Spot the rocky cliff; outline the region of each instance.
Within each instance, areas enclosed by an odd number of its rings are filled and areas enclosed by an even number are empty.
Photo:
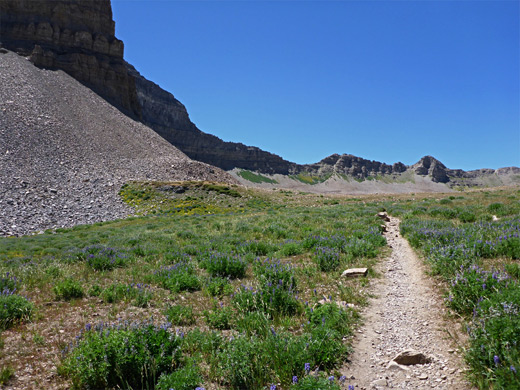
[[[395,174],[404,172],[407,168],[403,163],[399,162],[392,165],[365,159],[348,154],[338,155],[340,154],[334,154],[317,163],[299,166],[295,169],[300,172],[305,172],[317,174],[324,174],[335,173],[348,176],[359,179],[381,175]]]
[[[127,114],[135,118],[140,118],[141,108],[138,102],[134,79],[128,73],[123,57],[124,43],[115,37],[115,24],[113,20],[110,0],[0,0],[0,39],[3,46],[18,53],[29,57],[36,66],[52,69],[62,69],[76,79],[93,90]]]
[[[368,160],[348,154],[339,155],[334,154],[317,163],[305,165],[298,165],[292,168],[297,172],[304,172],[315,175],[327,176],[331,173],[363,180],[363,179],[389,176],[393,179],[397,179],[402,174],[412,174],[429,178],[432,182],[446,184],[450,187],[463,186],[468,186],[472,187],[516,184],[520,183],[520,167],[511,167],[496,169],[483,169],[468,171],[447,168],[442,162],[431,156],[424,156],[415,164],[408,166],[400,162],[390,165],[375,161]]]

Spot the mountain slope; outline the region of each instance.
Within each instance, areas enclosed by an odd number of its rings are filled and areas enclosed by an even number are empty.
[[[335,174],[352,180],[366,180],[382,176],[387,180],[403,180],[402,175],[424,177],[436,183],[444,183],[450,186],[492,186],[517,183],[518,169],[514,167],[497,170],[479,170],[468,172],[446,168],[441,162],[430,156],[423,157],[418,163],[408,167],[399,162],[391,165],[346,154],[330,156],[314,164],[299,165],[256,147],[232,142],[225,142],[217,137],[199,130],[191,120],[185,107],[171,94],[145,78],[123,59],[123,43],[115,37],[110,0],[0,0],[0,32],[3,43],[7,48],[29,57],[30,61],[40,67],[63,70],[87,86],[128,115],[142,122],[191,158],[214,165],[226,170],[238,168],[266,174],[297,175],[313,175],[322,178]]]
[[[62,71],[41,70],[24,58],[12,52],[0,54],[0,150],[0,233],[24,233],[37,229],[73,225],[79,223],[117,218],[129,214],[125,206],[119,201],[117,193],[123,183],[132,179],[177,180],[206,180],[230,182],[234,181],[228,174],[217,168],[198,162],[193,161],[146,126],[129,118],[96,94]]]
[[[191,158],[214,165],[226,170],[230,170],[236,167],[268,173],[288,174],[295,171],[297,164],[288,161],[274,154],[262,150],[256,147],[233,142],[226,142],[215,136],[201,131],[196,126],[190,119],[186,109],[172,94],[162,89],[156,84],[140,75],[133,66],[127,64],[128,73],[135,79],[138,100],[141,106],[142,116],[142,121],[148,126],[185,153]]]

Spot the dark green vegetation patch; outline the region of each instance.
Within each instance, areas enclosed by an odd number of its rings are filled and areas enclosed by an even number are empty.
[[[264,183],[275,184],[279,183],[275,180],[269,178],[260,174],[256,174],[250,171],[245,170],[241,170],[236,173],[241,177],[244,178],[244,179],[254,183]]]

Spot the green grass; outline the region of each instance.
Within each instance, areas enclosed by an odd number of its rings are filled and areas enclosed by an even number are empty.
[[[281,191],[264,192],[207,183],[131,183],[122,189],[121,196],[143,216],[52,231],[39,235],[14,238],[0,238],[0,274],[6,287],[11,288],[16,284],[19,295],[31,305],[31,314],[10,322],[9,337],[2,336],[5,347],[18,352],[15,356],[0,355],[0,365],[22,373],[29,358],[55,364],[58,355],[59,374],[48,386],[128,387],[124,380],[131,380],[134,388],[178,388],[211,387],[264,389],[276,383],[278,389],[301,388],[337,389],[337,382],[327,381],[348,357],[352,331],[359,323],[358,309],[338,307],[333,303],[316,307],[324,296],[354,304],[358,308],[366,304],[370,278],[340,280],[341,271],[347,267],[368,267],[371,277],[376,263],[388,253],[376,213],[383,209],[403,220],[403,231],[413,245],[426,252],[428,241],[419,235],[423,226],[439,229],[465,229],[455,238],[477,243],[473,237],[495,212],[504,215],[498,224],[518,219],[520,192],[514,191],[467,192],[462,196],[371,196],[354,198],[330,197]],[[484,254],[481,267],[505,266],[513,281],[518,282],[517,241],[507,240],[491,251],[484,245],[475,247]],[[435,272],[449,280],[468,259],[456,252],[455,264],[440,255],[428,260]],[[464,290],[456,297],[464,309],[453,308],[462,314],[480,291],[471,294]],[[171,352],[167,366],[156,354],[155,348],[164,342]],[[498,367],[481,366],[492,373],[482,383],[498,382]],[[339,256],[316,258],[317,248],[329,248]],[[482,306],[478,315],[485,319],[496,311],[496,306]],[[515,328],[515,320],[490,324],[494,329]],[[314,370],[318,367],[324,376],[307,375],[306,362]],[[110,346],[109,366],[104,363],[105,345]],[[160,329],[166,322],[173,326],[166,336]],[[138,352],[133,355],[124,353],[124,343]],[[510,353],[499,355],[504,363],[515,357]],[[101,322],[104,333],[92,331]],[[176,207],[182,202],[196,207]],[[80,356],[89,356],[91,365]],[[125,356],[138,356],[128,362]],[[292,384],[295,375],[300,382]]]
[[[236,173],[241,177],[244,178],[244,179],[254,183],[264,183],[275,184],[279,183],[275,180],[269,178],[260,174],[256,174],[250,171],[245,170],[241,170]]]
[[[332,173],[325,174],[321,175],[316,175],[308,173],[303,172],[296,175],[288,175],[291,179],[299,181],[305,184],[315,185],[324,182],[329,179],[332,175]]]

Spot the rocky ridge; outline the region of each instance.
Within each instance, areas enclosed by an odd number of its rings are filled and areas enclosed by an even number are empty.
[[[129,180],[203,180],[223,182],[235,182],[228,174],[217,168],[192,160],[146,126],[129,118],[96,94],[62,71],[41,70],[24,58],[12,52],[0,54],[0,192],[0,235],[18,235],[40,230],[121,218],[132,213],[119,199],[118,192],[122,184]]]

